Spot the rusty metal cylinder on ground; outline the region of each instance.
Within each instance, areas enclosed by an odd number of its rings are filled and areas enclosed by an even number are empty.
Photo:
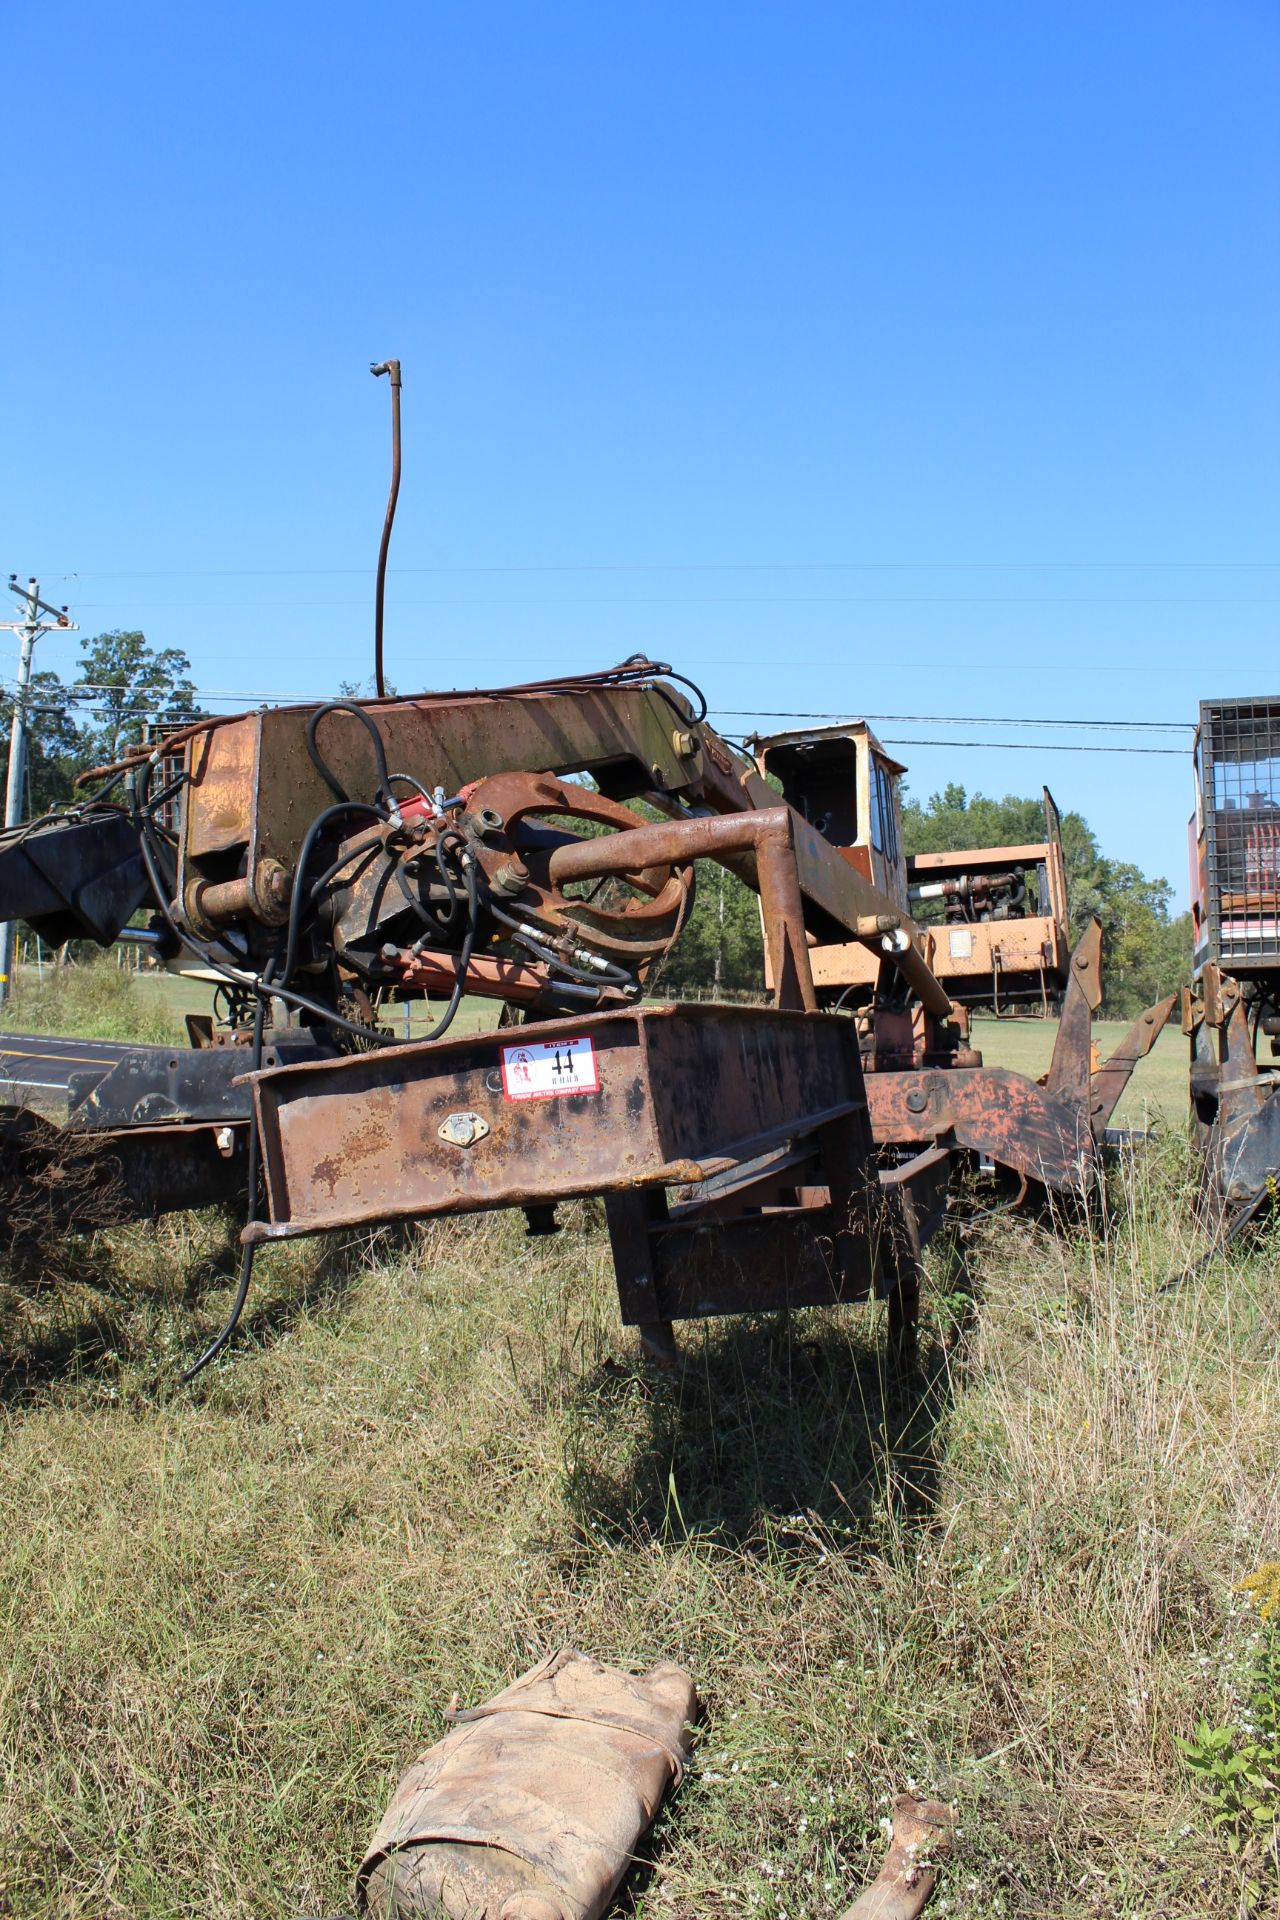
[[[381,1920],[437,1915],[453,1920],[598,1920],[636,1855],[636,1847],[686,1763],[698,1699],[690,1676],[669,1663],[633,1677],[566,1648],[552,1655],[480,1708],[449,1714],[454,1728],[406,1771],[358,1872],[355,1892],[362,1912]]]
[[[879,1874],[839,1920],[917,1920],[933,1888],[940,1864],[949,1852],[956,1832],[955,1814],[947,1804],[904,1793],[894,1800],[889,1853]]]

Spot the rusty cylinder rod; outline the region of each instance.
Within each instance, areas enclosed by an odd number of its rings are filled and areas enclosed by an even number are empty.
[[[553,885],[562,888],[574,881],[627,873],[709,857],[724,861],[735,853],[754,854],[778,1006],[817,1006],[802,918],[802,895],[810,890],[800,882],[795,843],[795,816],[791,807],[780,805],[736,813],[662,822],[561,846],[552,854],[548,873]],[[896,945],[886,954],[931,1014],[945,1019],[951,1012],[951,1002],[912,938],[899,949]],[[843,922],[851,936],[885,954],[880,916],[842,913],[833,896],[809,894]],[[841,881],[850,873],[828,842],[817,842],[837,865]]]
[[[370,366],[371,373],[376,377],[386,374],[390,375],[392,423],[392,473],[388,500],[378,559],[375,596],[375,689],[378,698],[385,698],[383,651],[385,580],[391,534],[395,515],[401,476],[401,368],[398,358]]]
[[[565,845],[553,851],[548,871],[552,885],[561,888],[576,880],[686,863],[703,856],[718,858],[735,853],[754,853],[757,885],[764,909],[765,933],[777,1006],[818,1010],[803,921],[803,904],[795,858],[790,808],[780,806],[741,813],[661,822]]]

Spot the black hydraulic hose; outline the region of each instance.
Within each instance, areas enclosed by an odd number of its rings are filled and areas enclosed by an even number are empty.
[[[339,700],[327,703],[315,711],[306,728],[306,746],[311,760],[339,802],[346,802],[350,797],[339,782],[318,748],[317,735],[319,725],[330,714],[342,712],[354,717],[368,732],[374,748],[378,782],[374,800],[383,800],[393,808],[395,803],[389,789],[390,779],[384,744],[375,720],[361,707],[350,701]]]
[[[347,884],[352,885],[359,879],[372,859],[384,851],[382,844],[378,839],[350,850],[337,858],[311,885],[308,898],[310,902],[315,902],[326,887],[330,885],[344,869],[360,858],[365,864],[347,878]]]
[[[495,904],[491,897],[487,902],[488,911],[502,923],[511,928],[529,945],[536,948],[540,956],[572,977],[594,985],[612,984],[633,987],[637,984],[634,976],[612,962],[602,959],[598,968],[590,971],[576,967],[543,943],[549,937],[537,924],[523,921]]]
[[[412,786],[416,793],[424,800],[431,804],[432,797],[423,783],[414,776],[405,772],[396,772],[388,775],[388,782],[402,781]]]
[[[702,690],[694,681],[683,675],[675,672],[668,666],[663,666],[661,670],[663,677],[671,680],[687,688],[695,697],[700,710],[692,717],[692,724],[699,724],[706,719],[708,711],[708,703]]]
[[[441,1037],[452,1023],[460,1005],[477,934],[479,915],[479,897],[476,862],[469,850],[464,850],[462,864],[466,880],[468,899],[468,928],[456,967],[456,980],[450,1000],[441,1018],[422,1039],[429,1042]]]
[[[169,799],[173,798],[188,782],[188,777],[185,771],[172,780],[158,795],[148,801],[148,811],[154,818]]]
[[[414,894],[402,864],[396,863],[396,877],[398,886],[406,902],[414,913],[432,934],[445,935],[457,919],[458,903],[457,892],[443,862],[438,860],[437,866],[449,895],[448,913],[436,915]]]
[[[273,986],[268,996],[278,998],[294,1008],[309,1012],[320,1021],[348,1032],[359,1038],[381,1045],[387,1037],[377,1029],[361,1022],[350,1019],[294,988],[283,989]],[[251,977],[241,981],[229,974],[234,983],[243,985],[260,994],[264,991],[259,980]]]
[[[237,1291],[227,1319],[219,1333],[194,1363],[180,1375],[181,1384],[188,1384],[224,1350],[236,1331],[248,1298],[252,1277],[256,1244],[251,1239],[243,1248]],[[246,1229],[257,1219],[257,1191],[261,1160],[259,1134],[256,1118],[251,1111],[248,1156]],[[263,1038],[267,1000],[265,996],[259,998],[255,1012],[250,1071],[257,1072],[262,1064]],[[262,977],[264,988],[269,986],[275,965],[274,958],[267,961]]]
[[[304,882],[307,865],[318,837],[333,820],[352,812],[371,814],[378,819],[382,818],[377,808],[369,803],[344,798],[322,811],[312,822],[304,838],[296,867],[290,905],[284,962],[281,972],[282,982],[287,985],[295,968],[304,902]]]
[[[85,802],[80,804],[91,805],[104,800],[125,778],[128,768],[122,766],[117,769],[94,794],[87,796]]]

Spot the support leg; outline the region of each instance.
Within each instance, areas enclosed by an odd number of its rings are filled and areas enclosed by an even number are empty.
[[[888,1297],[887,1364],[890,1375],[900,1378],[911,1374],[918,1368],[919,1358],[920,1271],[917,1264],[903,1260],[898,1281]]]
[[[607,1195],[605,1202],[622,1322],[637,1326],[644,1356],[659,1365],[673,1365],[678,1358],[679,1351],[672,1321],[662,1318],[653,1277],[649,1233],[650,1223],[667,1218],[666,1194],[661,1189],[644,1192],[626,1192]]]

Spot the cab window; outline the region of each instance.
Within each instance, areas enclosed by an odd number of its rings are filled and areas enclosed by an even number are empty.
[[[892,777],[879,759],[872,762],[872,822],[872,843],[875,849],[883,854],[891,863],[896,864],[898,853]]]

